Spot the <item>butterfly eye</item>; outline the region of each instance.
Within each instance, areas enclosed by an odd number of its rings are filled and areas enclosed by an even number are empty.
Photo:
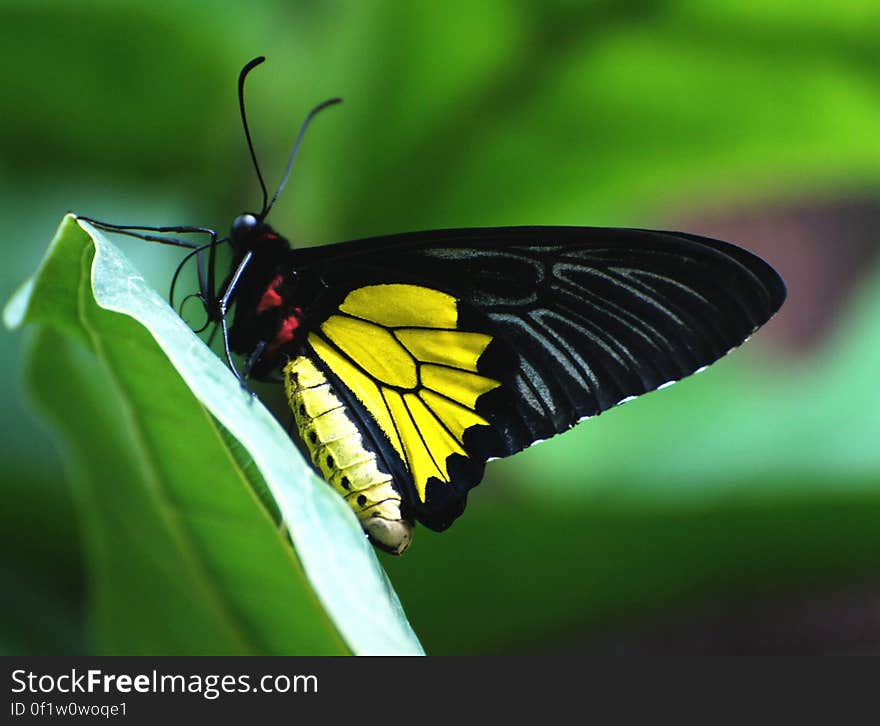
[[[256,216],[249,213],[237,216],[232,224],[231,231],[231,237],[234,242],[239,243],[245,242],[251,237],[259,222]]]

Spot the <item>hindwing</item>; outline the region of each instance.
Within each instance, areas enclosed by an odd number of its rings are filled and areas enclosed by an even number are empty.
[[[491,428],[488,420],[478,412],[478,401],[483,395],[502,386],[502,381],[483,374],[480,362],[494,338],[484,330],[468,329],[456,298],[446,293],[418,285],[394,283],[370,285],[349,291],[335,311],[308,333],[308,346],[314,355],[349,393],[349,398],[365,429],[371,432],[375,448],[384,454],[387,468],[397,475],[397,480],[408,484],[411,513],[435,528],[444,528],[455,518],[449,516],[449,507],[437,507],[437,501],[464,500],[465,492],[480,479],[486,455],[475,443],[478,430]],[[438,517],[430,515],[436,510],[443,513]]]

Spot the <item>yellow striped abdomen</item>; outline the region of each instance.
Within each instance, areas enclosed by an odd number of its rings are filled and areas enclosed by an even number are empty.
[[[392,554],[402,554],[412,540],[412,523],[404,518],[401,511],[401,496],[394,485],[392,476],[381,470],[375,454],[365,447],[360,432],[323,373],[307,357],[301,356],[288,362],[283,369],[286,396],[294,415],[299,434],[310,454],[313,463],[336,491],[344,497],[359,519],[364,529],[374,543]]]

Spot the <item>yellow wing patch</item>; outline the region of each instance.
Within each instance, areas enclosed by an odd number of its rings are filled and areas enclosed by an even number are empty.
[[[381,383],[400,388],[414,388],[418,381],[418,373],[415,359],[395,341],[391,333],[385,328],[375,324],[354,318],[335,315],[329,318],[321,327],[322,332],[350,359],[354,361],[369,375]]]
[[[425,502],[427,482],[432,476],[447,484],[451,481],[446,459],[453,454],[465,456],[464,433],[472,427],[489,423],[475,411],[477,398],[499,386],[501,382],[476,374],[479,359],[493,338],[488,334],[458,330],[458,304],[454,297],[438,291],[413,285],[391,284],[368,286],[352,291],[339,306],[340,314],[331,315],[321,326],[320,333],[310,333],[309,341],[318,356],[334,371],[373,417],[413,476],[419,499]]]
[[[388,437],[396,450],[402,455],[402,447],[395,426],[380,389],[373,380],[326,343],[322,338],[312,333],[309,337],[309,341],[315,351],[318,355],[352,391],[358,399],[376,420],[382,430]]]
[[[393,334],[413,356],[422,362],[452,365],[463,370],[475,372],[478,359],[491,340],[491,336],[482,333],[442,330],[428,330],[416,328],[397,328]]]
[[[338,309],[342,312],[391,328],[409,326],[443,329],[455,329],[457,325],[458,312],[455,298],[445,293],[419,286],[402,284],[384,284],[360,288],[350,292]]]

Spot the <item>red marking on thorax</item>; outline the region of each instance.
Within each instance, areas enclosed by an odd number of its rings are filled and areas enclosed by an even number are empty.
[[[257,315],[266,311],[277,307],[281,305],[283,301],[281,296],[277,291],[278,286],[283,282],[283,275],[277,275],[270,283],[263,295],[257,307]]]
[[[268,351],[275,352],[281,347],[289,343],[294,340],[297,330],[301,323],[302,310],[298,307],[294,307],[291,314],[282,320],[277,333],[274,339],[269,346]]]

